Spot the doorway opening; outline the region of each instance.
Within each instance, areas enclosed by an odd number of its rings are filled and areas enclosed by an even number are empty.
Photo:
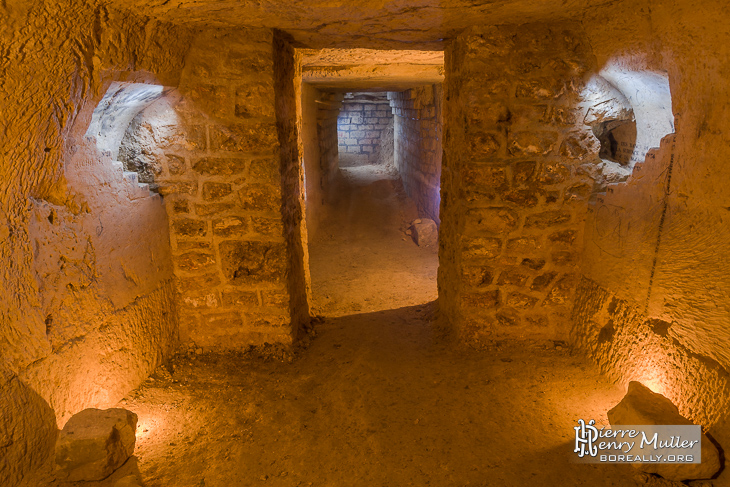
[[[350,64],[328,69],[320,64],[325,57],[319,51],[304,56],[302,99],[306,216],[309,235],[309,255],[313,313],[328,316],[341,316],[423,305],[437,300],[438,242],[441,161],[443,53],[417,53],[418,73],[402,53],[356,50],[359,61],[368,65],[367,69]],[[339,62],[331,49],[324,63]],[[351,49],[342,56],[353,56]]]

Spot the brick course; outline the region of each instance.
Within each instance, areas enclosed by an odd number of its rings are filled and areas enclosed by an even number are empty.
[[[442,109],[442,85],[433,85],[406,90],[402,92],[392,92],[388,94],[395,120],[394,128],[395,150],[395,164],[400,174],[407,193],[416,204],[420,214],[439,223],[440,189],[442,154],[442,134],[443,128]]]
[[[380,146],[384,133],[392,122],[391,108],[385,93],[353,93],[345,97],[337,120],[338,140],[338,149],[343,161],[353,159],[359,159],[370,164],[377,163],[380,150]]]

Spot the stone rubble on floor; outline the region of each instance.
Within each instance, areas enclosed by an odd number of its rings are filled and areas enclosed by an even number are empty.
[[[66,424],[59,435],[55,450],[57,474],[68,481],[92,481],[105,479],[126,462],[134,451],[136,439],[135,435],[138,417],[135,413],[121,408],[103,410],[90,408],[75,414]]]
[[[668,399],[662,395],[654,392],[637,381],[631,381],[627,393],[623,400],[607,413],[608,418],[612,426],[623,425],[692,425],[690,421],[679,414],[677,407]],[[697,464],[641,463],[632,463],[633,466],[645,472],[659,475],[668,480],[681,481],[696,479],[708,479],[718,472],[721,466],[719,452],[715,446],[707,436],[703,433],[701,443],[701,455],[702,463]]]
[[[414,221],[411,227],[413,240],[421,247],[430,248],[436,248],[438,245],[438,229],[436,223],[430,219],[419,219]]]

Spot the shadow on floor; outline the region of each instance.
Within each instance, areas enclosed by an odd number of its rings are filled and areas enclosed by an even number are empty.
[[[256,485],[297,486],[478,486],[565,485],[616,486],[634,485],[630,470],[612,466],[594,467],[569,463],[566,456],[576,418],[593,418],[605,421],[605,412],[619,401],[624,391],[603,379],[594,367],[549,343],[506,342],[482,352],[450,346],[433,335],[432,304],[325,319],[310,347],[291,363],[255,361],[240,354],[181,356],[173,363],[172,374],[162,369],[120,405],[136,412],[144,424],[155,425],[137,448],[140,472],[148,487],[187,486],[226,487]]]

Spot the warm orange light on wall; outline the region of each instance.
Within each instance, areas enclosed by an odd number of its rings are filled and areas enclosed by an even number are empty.
[[[653,392],[656,393],[663,394],[665,393],[665,389],[663,385],[658,378],[653,378],[655,379],[651,379],[639,381]]]
[[[661,394],[666,396],[668,389],[664,378],[666,375],[663,369],[658,364],[658,360],[650,360],[638,366],[634,373],[627,382],[636,381],[649,388],[652,392]]]

